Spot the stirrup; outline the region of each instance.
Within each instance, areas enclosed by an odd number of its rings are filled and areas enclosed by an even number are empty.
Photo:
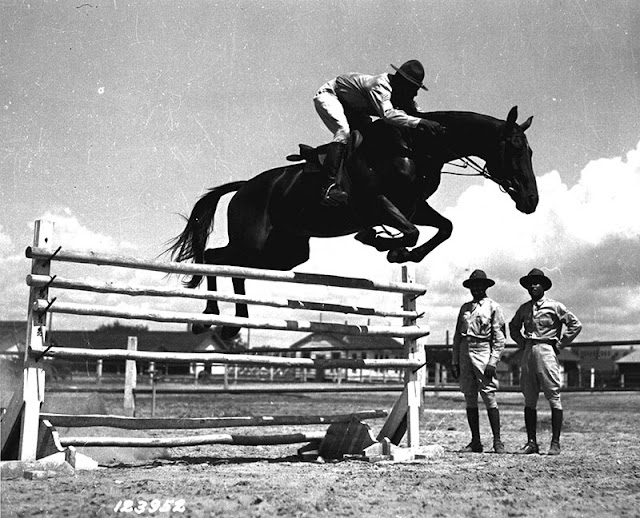
[[[343,190],[342,190],[338,184],[334,182],[327,188],[325,192],[322,200],[320,205],[329,206],[333,206],[346,205],[348,202],[348,194]]]

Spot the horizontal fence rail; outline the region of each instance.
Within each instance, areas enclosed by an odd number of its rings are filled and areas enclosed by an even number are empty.
[[[38,299],[32,308],[35,312],[47,312],[92,316],[100,316],[161,322],[184,323],[193,323],[242,327],[246,328],[291,331],[337,333],[348,335],[387,336],[416,338],[430,334],[427,326],[396,326],[344,324],[280,319],[260,319],[208,314],[153,310],[120,309],[107,306],[78,304]]]
[[[249,435],[219,434],[169,438],[143,438],[121,437],[60,437],[61,446],[104,447],[146,447],[155,448],[222,444],[252,446],[289,444],[302,443],[322,440],[325,436],[325,432],[300,433],[273,435]]]
[[[155,361],[166,361],[186,363],[201,362],[208,362],[220,364],[236,364],[293,367],[306,368],[345,368],[354,369],[369,368],[373,369],[380,368],[418,368],[423,366],[423,361],[407,359],[349,359],[291,358],[271,356],[244,355],[240,354],[229,355],[225,353],[193,353],[136,351],[117,349],[53,348],[43,351],[30,350],[30,356],[34,358],[46,357],[76,359],[78,358],[124,360]]]
[[[45,419],[55,426],[68,427],[92,427],[99,426],[135,430],[166,429],[205,429],[239,427],[326,424],[341,422],[348,422],[354,419],[373,419],[386,417],[389,412],[381,410],[355,412],[350,414],[322,415],[312,415],[300,416],[296,415],[282,416],[217,417],[203,418],[141,418],[112,415],[81,415],[46,413],[41,413],[41,418]]]
[[[295,358],[206,352],[194,353],[168,352],[134,351],[118,349],[53,348],[43,352],[35,350],[29,353],[34,358],[46,357],[74,359],[80,358],[118,360],[159,361],[181,363],[208,362],[218,364],[234,364],[312,368],[346,368],[353,369],[368,368],[372,369],[383,368],[415,368],[420,367],[424,364],[418,360],[400,359],[347,359]]]
[[[85,251],[28,247],[26,253],[27,258],[35,259],[121,267],[180,274],[193,275],[210,275],[258,280],[278,281],[292,283],[362,289],[374,291],[382,291],[421,295],[426,293],[426,287],[416,283],[390,282],[382,282],[366,279],[350,278],[337,276],[286,271],[266,270],[251,268],[214,265],[189,264],[156,260],[143,260],[126,256]]]
[[[381,310],[370,308],[309,301],[294,300],[280,297],[267,298],[242,295],[233,295],[212,291],[204,291],[195,289],[181,288],[136,287],[110,282],[99,283],[74,280],[62,278],[58,276],[40,275],[27,275],[27,285],[34,287],[45,287],[95,292],[99,293],[120,294],[134,296],[152,296],[175,297],[203,300],[214,300],[222,302],[242,303],[280,308],[344,313],[368,316],[375,316],[409,318],[419,318],[418,311],[390,310]]]

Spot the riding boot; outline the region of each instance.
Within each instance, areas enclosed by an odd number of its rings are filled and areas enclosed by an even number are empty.
[[[524,412],[525,425],[527,434],[527,443],[519,452],[525,454],[539,453],[539,450],[537,442],[537,411],[535,408],[525,407]]]
[[[493,444],[495,453],[504,453],[504,445],[501,440],[500,429],[500,415],[499,410],[496,406],[495,408],[488,408],[487,411],[488,416],[493,435]]]
[[[343,189],[340,184],[339,174],[346,149],[346,144],[341,142],[332,142],[328,144],[326,156],[323,165],[323,171],[326,176],[326,182],[324,192],[324,197],[320,204],[327,206],[347,205],[348,199],[348,195]]]
[[[479,412],[477,407],[466,407],[467,420],[471,431],[471,441],[461,452],[469,452],[480,453],[484,450],[481,442],[479,426]]]
[[[563,409],[551,409],[552,438],[550,449],[548,453],[550,455],[556,455],[560,454],[560,437],[563,421]]]

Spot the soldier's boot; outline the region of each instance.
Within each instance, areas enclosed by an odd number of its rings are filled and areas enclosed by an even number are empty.
[[[535,408],[525,407],[524,412],[525,425],[527,433],[527,444],[518,452],[522,454],[530,454],[539,453],[539,448],[537,442],[537,412]]]
[[[346,144],[339,142],[332,142],[328,144],[326,156],[323,163],[323,171],[326,176],[326,180],[323,199],[320,203],[325,206],[333,206],[346,205],[348,201],[348,194],[345,192],[340,184],[339,174],[347,146]]]
[[[499,410],[496,406],[495,408],[488,408],[487,412],[491,428],[493,435],[493,443],[494,453],[501,454],[505,452],[504,444],[501,440],[500,423],[500,415]]]
[[[466,447],[461,450],[461,452],[468,453],[472,452],[475,453],[479,453],[483,452],[483,447],[481,441],[479,427],[479,411],[477,407],[466,407],[467,420],[472,434],[471,442]]]
[[[550,448],[547,455],[559,455],[561,450],[560,449],[560,437],[563,421],[563,409],[552,409],[551,413],[552,429],[552,438]]]

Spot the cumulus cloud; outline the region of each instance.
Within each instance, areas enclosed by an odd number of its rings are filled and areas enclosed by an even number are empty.
[[[454,222],[454,235],[420,265],[420,278],[432,289],[432,302],[441,303],[448,298],[447,291],[454,287],[461,299],[460,284],[475,267],[485,269],[499,284],[490,291],[490,296],[501,300],[508,309],[514,311],[527,296],[518,285],[518,279],[533,267],[543,268],[554,281],[554,289],[548,295],[564,302],[584,320],[585,328],[581,339],[622,338],[623,333],[628,340],[640,336],[640,324],[637,317],[637,295],[640,284],[640,220],[637,207],[637,196],[640,191],[640,144],[623,158],[598,159],[587,164],[575,186],[566,185],[557,170],[538,177],[540,201],[537,211],[530,216],[516,212],[511,201],[490,182],[468,188],[444,214]],[[452,328],[456,313],[451,309],[440,315],[440,320],[431,323],[436,328]],[[620,331],[612,337],[610,328],[616,323],[620,325]],[[606,332],[603,324],[606,319],[609,327]]]
[[[119,241],[110,236],[91,230],[79,221],[78,217],[71,210],[67,208],[62,210],[53,212],[49,211],[44,214],[40,219],[50,221],[54,223],[55,235],[55,246],[62,246],[66,248],[91,250],[105,252],[115,252],[123,250],[134,250],[137,248],[135,244],[125,241]]]

